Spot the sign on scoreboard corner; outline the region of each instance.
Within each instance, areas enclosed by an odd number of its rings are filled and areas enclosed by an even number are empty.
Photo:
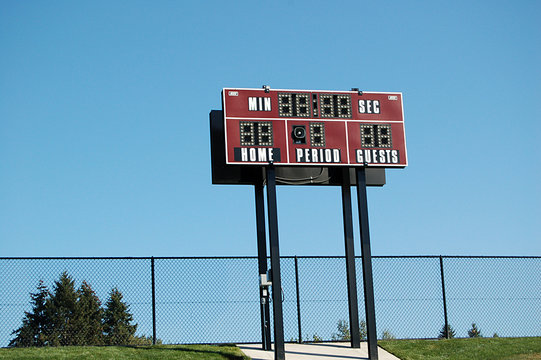
[[[361,92],[357,91],[285,90],[269,89],[245,89],[223,88],[222,95],[224,120],[226,164],[259,165],[272,163],[276,165],[325,166],[351,166],[396,167],[401,168],[407,166],[407,157],[402,98],[402,93]]]

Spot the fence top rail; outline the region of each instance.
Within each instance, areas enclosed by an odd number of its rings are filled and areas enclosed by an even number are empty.
[[[0,260],[150,260],[154,259],[157,260],[178,259],[189,260],[193,259],[195,260],[202,259],[206,260],[207,259],[257,259],[257,256],[214,256],[200,257],[196,256],[188,257],[157,257],[150,256],[146,257],[0,257]]]
[[[256,256],[213,256],[169,257],[156,257],[150,256],[148,257],[0,257],[0,260],[153,260],[209,260],[232,259],[248,259],[253,260],[259,258]],[[497,256],[475,255],[376,255],[371,258],[380,259],[391,259],[414,258],[431,258],[435,259],[439,258],[454,259],[532,259],[541,259],[541,256]],[[346,256],[281,256],[282,259],[292,259],[296,258],[301,259],[344,259]],[[360,256],[355,256],[355,258],[360,259]]]
[[[372,258],[441,258],[459,258],[468,259],[472,258],[479,259],[541,259],[541,256],[501,256],[493,255],[495,256],[489,255],[391,255],[387,256],[372,256]],[[355,257],[360,258],[359,255]]]

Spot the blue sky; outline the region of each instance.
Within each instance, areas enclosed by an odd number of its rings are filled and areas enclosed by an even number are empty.
[[[220,91],[224,87],[260,88],[264,83],[276,88],[336,90],[395,91],[403,92],[409,166],[403,170],[387,170],[387,186],[368,190],[373,255],[428,254],[465,255],[541,255],[540,209],[541,57],[541,3],[537,1],[389,1],[377,3],[358,1],[329,2],[317,1],[258,2],[102,1],[3,1],[0,5],[0,233],[1,256],[207,256],[256,255],[253,189],[249,186],[217,186],[211,184],[208,112],[221,107]],[[281,254],[288,255],[344,255],[339,188],[279,187],[278,201]],[[356,228],[356,252],[360,247]]]

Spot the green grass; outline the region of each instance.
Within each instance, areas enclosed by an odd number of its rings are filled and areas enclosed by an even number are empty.
[[[460,339],[438,340],[397,340],[377,341],[379,345],[391,353],[403,360],[497,360],[541,360],[541,337],[533,337],[529,338],[476,338]]]
[[[178,359],[183,360],[187,359],[204,360],[248,360],[237,347],[233,346],[187,345],[157,345],[155,346],[123,347],[116,346],[106,347],[54,347],[32,348],[18,348],[0,349],[0,359],[29,359],[60,359],[64,360],[71,359],[80,359],[115,360],[130,359],[163,360]]]

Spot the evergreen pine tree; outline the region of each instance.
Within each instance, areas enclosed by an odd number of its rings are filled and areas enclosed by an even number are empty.
[[[102,322],[103,314],[103,309],[101,309],[101,302],[89,284],[84,280],[78,291],[78,300],[77,304],[78,310],[74,319],[75,341],[77,345],[103,345],[103,326]]]
[[[477,327],[475,323],[472,323],[472,327],[469,331],[468,329],[468,336],[472,338],[475,337],[482,337],[480,330]]]
[[[75,319],[79,316],[78,312],[77,293],[75,289],[75,283],[71,276],[66,272],[62,272],[59,280],[54,283],[53,293],[46,303],[45,313],[48,320],[44,332],[48,345],[56,346],[77,345],[77,338],[76,336],[77,328]]]
[[[452,325],[447,325],[447,328],[444,324],[440,333],[438,337],[440,339],[444,339],[448,338],[450,339],[455,337],[455,330],[450,326]]]
[[[30,312],[25,312],[23,323],[21,327],[12,332],[12,334],[17,336],[11,340],[8,346],[13,347],[42,346],[46,344],[43,334],[43,331],[46,326],[46,322],[47,320],[45,312],[46,301],[50,294],[48,289],[44,284],[40,279],[36,293],[30,294],[32,309]]]
[[[111,292],[104,311],[104,331],[106,344],[111,345],[127,345],[132,341],[138,324],[132,325],[133,317],[128,306],[123,300],[123,296],[117,288],[114,288]]]

